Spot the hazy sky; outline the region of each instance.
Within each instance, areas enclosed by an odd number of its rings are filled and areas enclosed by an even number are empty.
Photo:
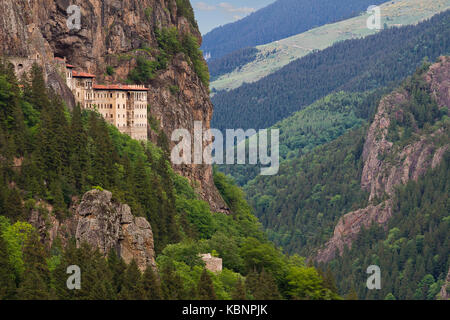
[[[204,34],[216,27],[222,25],[238,20],[255,11],[275,1],[276,0],[200,0],[191,0],[201,33]]]

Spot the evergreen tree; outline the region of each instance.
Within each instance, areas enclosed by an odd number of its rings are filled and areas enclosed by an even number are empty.
[[[42,69],[39,65],[35,63],[32,67],[30,72],[31,84],[31,101],[29,101],[36,109],[41,110],[45,108],[50,106],[50,101],[48,95],[47,90],[44,79]]]
[[[166,300],[182,300],[186,298],[186,296],[182,280],[180,276],[176,274],[174,264],[170,263],[161,270],[161,278],[163,297]]]
[[[72,115],[72,118],[70,130],[70,149],[71,155],[70,160],[71,174],[73,177],[76,189],[78,190],[82,190],[86,183],[85,178],[85,171],[86,173],[88,159],[87,154],[87,138],[86,133],[83,126],[81,115],[81,110],[79,102],[74,108]]]
[[[118,293],[121,291],[124,279],[124,275],[127,268],[127,266],[123,259],[117,255],[116,250],[113,249],[109,251],[108,258],[108,263],[109,269],[112,275],[112,284],[116,293]]]
[[[24,212],[22,203],[22,199],[19,192],[16,188],[11,188],[7,194],[4,205],[4,215],[10,218],[14,221],[17,221],[24,218]]]
[[[266,272],[263,268],[259,276],[259,280],[257,288],[253,295],[256,300],[277,300],[281,299],[280,293],[279,293],[277,285],[274,278],[270,273]]]
[[[119,299],[124,300],[140,300],[144,299],[145,294],[142,281],[142,275],[139,269],[135,260],[132,260],[128,266],[125,272],[122,286],[121,291],[119,295]]]
[[[215,300],[217,299],[214,288],[212,280],[206,269],[204,269],[199,280],[197,288],[197,298],[200,300]]]
[[[161,300],[162,298],[161,286],[159,280],[158,280],[152,267],[148,266],[144,272],[142,281],[145,294],[145,296],[144,294],[146,300]]]
[[[47,263],[45,259],[47,255],[43,246],[40,242],[38,234],[35,232],[28,236],[24,247],[23,254],[25,266],[25,271],[21,282],[18,289],[18,298],[25,300],[45,300],[50,298],[49,290],[50,278],[50,272]]]
[[[0,234],[0,300],[13,299],[15,294],[16,289],[15,278],[15,271],[13,267],[10,263],[9,258],[7,251],[6,243]]]
[[[239,278],[234,289],[232,293],[232,300],[245,300],[247,299],[246,295],[246,291],[244,282]]]

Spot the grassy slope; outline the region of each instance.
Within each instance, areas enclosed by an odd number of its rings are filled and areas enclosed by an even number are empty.
[[[220,77],[210,84],[211,89],[222,90],[229,90],[241,86],[243,82],[254,82],[278,70],[289,63],[306,55],[314,50],[322,50],[334,44],[335,42],[354,38],[364,37],[376,33],[376,30],[371,30],[366,27],[366,22],[369,16],[367,13],[360,16],[332,24],[328,24],[285,39],[257,47],[259,53],[254,61],[247,64],[241,68],[230,73]],[[389,27],[392,26],[414,24],[430,17],[449,8],[450,8],[450,0],[397,0],[387,2],[381,6],[382,24],[386,23]]]

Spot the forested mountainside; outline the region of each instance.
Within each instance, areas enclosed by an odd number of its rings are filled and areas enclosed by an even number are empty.
[[[46,89],[42,71],[36,64],[27,80],[17,81],[12,65],[0,64],[0,70],[0,227],[0,299],[280,299],[312,299],[339,298],[330,284],[331,279],[305,264],[304,258],[286,256],[267,240],[250,208],[243,198],[243,193],[221,174],[215,174],[215,183],[225,201],[232,211],[231,215],[211,212],[207,203],[199,199],[188,180],[174,173],[170,165],[166,137],[163,131],[159,130],[158,147],[151,142],[140,143],[119,132],[94,111],[82,110],[77,106],[70,112],[59,97]],[[83,285],[81,290],[66,290],[67,267],[76,264],[83,270]],[[219,273],[204,272],[204,263],[198,254],[211,252],[223,259],[224,270]],[[124,251],[107,250],[118,242]],[[107,228],[97,227],[103,218],[108,220]],[[135,237],[142,237],[146,240],[142,247]],[[140,258],[147,253],[144,264]]]
[[[219,59],[214,60],[209,62],[208,65],[211,77],[211,81],[213,81],[222,75],[232,71],[240,67],[253,60],[256,56],[259,51],[255,48],[244,48],[235,51]]]
[[[429,172],[417,182],[413,181],[402,187],[396,193],[393,205],[395,212],[386,228],[376,226],[363,230],[350,249],[344,250],[343,255],[328,264],[335,274],[340,292],[355,292],[360,299],[419,300],[435,300],[442,289],[448,295],[449,286],[444,286],[450,262],[449,254],[450,246],[448,234],[450,227],[450,219],[448,214],[450,210],[449,196],[450,186],[450,158],[448,152],[443,159],[442,164]],[[364,267],[373,264],[382,265],[382,276],[381,280],[383,284],[381,290],[369,291],[364,287],[358,284],[364,283]]]
[[[228,91],[239,87],[245,83],[253,83],[277,71],[291,62],[318,50],[324,50],[337,42],[349,39],[362,38],[378,33],[380,30],[367,28],[367,24],[373,12],[369,11],[353,17],[313,28],[301,33],[252,48],[240,49],[218,59],[208,60],[211,76],[211,93],[224,90]],[[398,0],[385,2],[379,5],[379,9],[382,14],[380,28],[385,29],[392,27],[414,25],[450,8],[450,0],[436,0],[432,1],[416,0]]]
[[[346,0],[337,2],[332,0],[279,0],[236,22],[219,27],[204,35],[203,39],[202,50],[211,54],[212,60],[217,59],[233,51],[271,42],[297,34],[318,26],[354,16],[364,11],[371,5],[376,5],[385,2],[384,0]],[[240,37],[236,37],[237,33]]]
[[[316,147],[332,141],[352,129],[354,129],[364,124],[374,113],[382,96],[392,90],[388,88],[382,88],[364,92],[347,92],[341,91],[329,95],[315,102],[304,109],[295,113],[291,116],[275,124],[271,129],[279,129],[279,154],[281,163],[286,160],[295,158],[308,153]],[[238,185],[243,186],[260,174],[260,165],[221,165],[217,167],[220,171],[232,176]]]
[[[245,190],[261,221],[268,231],[271,239],[290,252],[295,252],[314,258],[337,275],[341,295],[357,292],[360,298],[434,299],[444,283],[449,268],[448,253],[450,249],[447,234],[449,229],[448,212],[448,172],[449,124],[448,110],[450,103],[448,92],[450,61],[449,57],[441,58],[434,65],[426,64],[398,88],[381,100],[370,126],[364,125],[350,131],[333,141],[304,154],[285,161],[281,166],[279,175],[271,177],[258,177],[246,185]],[[384,283],[389,282],[388,286],[376,294],[368,293],[363,283],[358,283],[364,276],[361,270],[371,264],[379,265],[385,273]]]
[[[310,54],[293,62],[276,72],[254,83],[244,85],[228,92],[218,92],[212,99],[215,109],[212,121],[212,126],[222,130],[228,128],[267,128],[286,117],[330,93],[340,91],[365,91],[388,85],[393,82],[398,82],[408,75],[413,73],[425,57],[434,61],[439,55],[449,53],[450,25],[450,9],[418,25],[387,29],[363,39],[346,40],[322,51]]]

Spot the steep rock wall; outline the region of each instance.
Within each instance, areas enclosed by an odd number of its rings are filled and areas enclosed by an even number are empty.
[[[405,184],[410,180],[418,180],[428,169],[436,167],[442,161],[444,153],[450,148],[449,142],[442,146],[436,147],[434,141],[446,133],[441,127],[431,133],[422,135],[414,142],[400,148],[388,139],[388,131],[390,124],[391,115],[397,115],[402,113],[402,104],[408,101],[408,94],[403,90],[399,90],[383,98],[379,105],[377,112],[367,134],[363,152],[364,165],[361,180],[361,187],[369,192],[369,201],[374,202],[388,198],[380,203],[348,213],[339,220],[334,230],[333,236],[317,253],[315,260],[322,263],[332,260],[337,254],[341,254],[345,246],[351,247],[352,243],[357,237],[362,227],[368,228],[374,223],[385,227],[392,214],[392,197],[395,191],[395,187],[401,184]],[[450,57],[441,57],[440,62],[433,64],[425,75],[425,79],[431,86],[432,94],[440,106],[446,106],[450,109]]]

